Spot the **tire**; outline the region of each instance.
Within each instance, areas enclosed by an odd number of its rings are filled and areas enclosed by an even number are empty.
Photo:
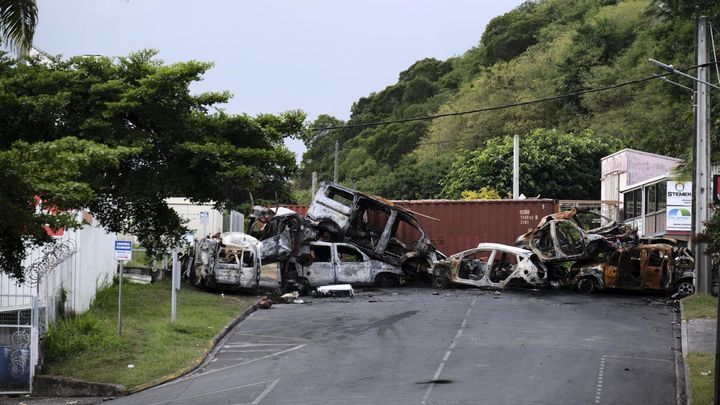
[[[595,281],[589,277],[583,277],[578,281],[576,285],[576,289],[579,293],[584,294],[589,294],[594,292],[597,288]]]
[[[688,280],[681,280],[676,286],[676,293],[681,297],[685,297],[693,294],[695,291],[694,285],[692,281]]]
[[[399,282],[398,282],[396,277],[387,274],[383,275],[382,274],[377,277],[376,276],[375,285],[381,288],[386,288],[395,287],[399,285]]]
[[[450,283],[449,272],[444,268],[439,275],[432,275],[431,282],[432,287],[436,289],[443,289],[447,287]]]

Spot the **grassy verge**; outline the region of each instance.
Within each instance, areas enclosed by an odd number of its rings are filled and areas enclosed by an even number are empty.
[[[706,353],[692,352],[687,355],[688,378],[689,388],[691,391],[691,405],[710,404],[713,402],[714,366],[714,354]],[[698,294],[682,299],[682,316],[684,320],[702,318],[717,318],[717,299],[709,294]]]
[[[682,299],[683,310],[682,314],[683,320],[699,318],[717,318],[717,299],[711,295],[698,293],[699,294],[694,294],[689,297]]]
[[[170,323],[171,287],[169,279],[148,285],[123,284],[123,311],[122,336],[117,335],[117,314],[118,286],[113,285],[98,291],[90,310],[81,315],[57,322],[49,328],[43,344],[45,360],[43,367],[43,374],[58,375],[90,381],[121,384],[129,389],[174,373],[195,363],[210,346],[211,340],[231,320],[253,303],[252,297],[212,294],[184,285],[178,295],[176,325]]]
[[[714,355],[707,353],[700,353],[692,352],[687,355],[689,378],[691,382],[691,405],[704,405],[713,403],[714,365]]]

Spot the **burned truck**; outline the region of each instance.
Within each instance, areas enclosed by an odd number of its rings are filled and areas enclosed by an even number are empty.
[[[194,285],[211,290],[219,289],[230,290],[254,290],[259,287],[261,263],[261,243],[254,237],[238,232],[227,232],[211,238],[203,238],[196,243],[193,255],[186,276]]]
[[[438,253],[412,211],[408,210],[380,197],[358,192],[335,183],[323,182],[316,193],[305,218],[316,229],[318,241],[343,242],[354,245],[371,258],[402,268],[403,272],[408,276],[425,275],[439,257]]]

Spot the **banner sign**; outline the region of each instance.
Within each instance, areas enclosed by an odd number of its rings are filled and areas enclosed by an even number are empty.
[[[666,228],[667,231],[677,231],[690,232],[692,228],[692,182],[688,181],[683,182],[677,181],[667,181],[667,187]]]

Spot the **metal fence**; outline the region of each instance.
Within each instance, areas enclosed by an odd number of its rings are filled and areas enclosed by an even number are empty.
[[[39,358],[39,340],[49,325],[62,313],[81,313],[88,309],[98,288],[111,282],[116,270],[116,262],[114,258],[114,241],[117,235],[108,233],[98,224],[89,224],[80,229],[67,231],[51,245],[29,250],[23,265],[25,269],[25,281],[21,283],[6,273],[0,271],[0,394],[31,393],[33,374]]]
[[[16,298],[32,302],[31,307],[24,309],[19,308],[12,310],[5,310],[0,313],[0,394],[24,394],[32,392],[32,384],[35,368],[38,362],[38,341],[40,332],[41,314],[37,297],[29,296],[20,296]]]

